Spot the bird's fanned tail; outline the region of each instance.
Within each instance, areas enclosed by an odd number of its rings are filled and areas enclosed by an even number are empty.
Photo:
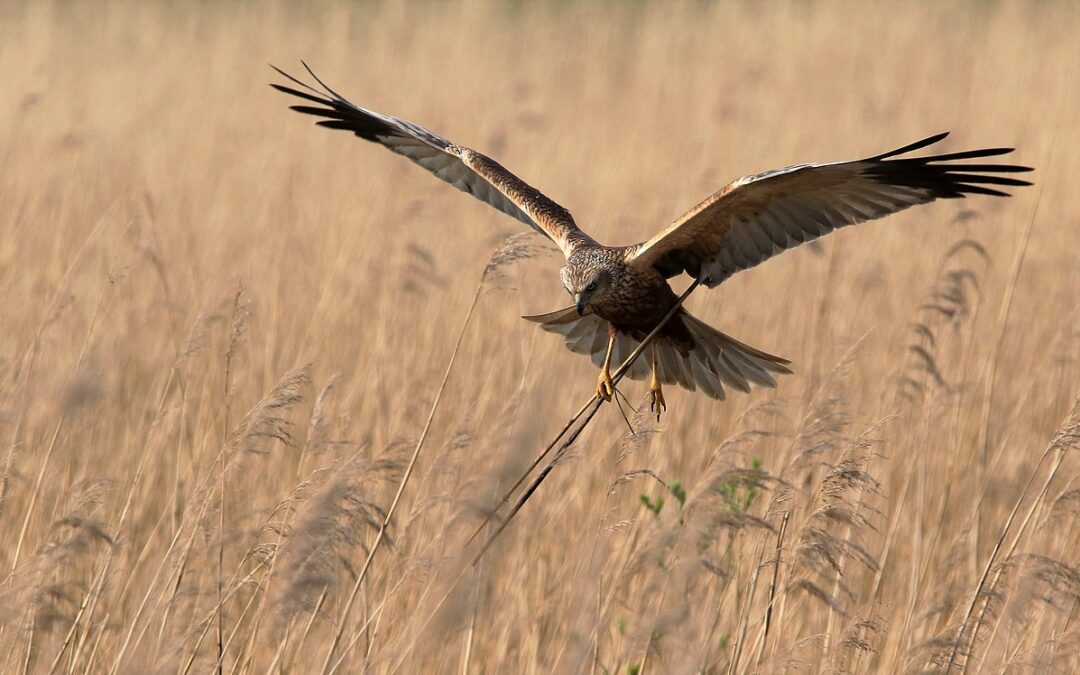
[[[700,390],[711,398],[724,400],[727,387],[748,393],[753,385],[772,388],[776,385],[774,375],[791,373],[788,360],[755,349],[715,329],[684,311],[677,316],[694,340],[694,347],[685,353],[673,342],[661,334],[656,338],[658,367],[661,381],[665,384],[674,384],[691,391]],[[588,310],[584,316],[579,316],[575,307],[571,306],[548,314],[522,317],[539,325],[543,330],[562,335],[566,346],[573,352],[589,356],[596,366],[602,366],[608,339],[607,321]],[[641,343],[632,336],[620,331],[617,336],[612,360],[613,364],[621,364]],[[626,376],[633,380],[645,380],[650,377],[650,359],[648,349],[634,363]]]

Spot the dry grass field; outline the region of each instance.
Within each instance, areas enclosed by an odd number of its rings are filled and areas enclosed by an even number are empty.
[[[1080,321],[1080,8],[1071,3],[506,3],[0,3],[0,637],[0,673],[418,673],[1077,672],[1080,668]],[[670,387],[663,422],[604,407],[477,566],[468,537],[530,461],[594,390],[595,367],[519,317],[567,306],[554,249],[535,237],[489,266],[492,255],[521,225],[438,182],[401,158],[289,111],[267,62],[298,72],[300,58],[355,102],[414,120],[497,159],[568,207],[584,227],[607,244],[641,241],[731,178],[787,164],[863,157],[948,129],[944,151],[1010,144],[1037,184],[1011,198],[941,202],[834,234],[689,298],[692,311],[728,333],[795,363],[778,387],[717,402]],[[364,563],[440,393],[429,430],[382,542],[366,570]],[[439,388],[462,326],[465,336],[443,390]],[[622,390],[637,405],[645,386],[627,381]]]

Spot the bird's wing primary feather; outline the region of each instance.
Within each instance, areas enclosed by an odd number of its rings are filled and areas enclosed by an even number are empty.
[[[798,165],[740,178],[707,198],[689,212],[628,255],[629,265],[652,266],[668,277],[685,272],[713,287],[740,270],[748,269],[781,252],[824,235],[837,228],[874,219],[941,198],[958,198],[973,194],[1009,196],[992,186],[1026,186],[1029,182],[999,175],[1030,171],[1030,167],[1003,164],[955,163],[960,160],[1004,155],[1012,148],[996,148],[912,158],[895,158],[943,140],[947,134],[939,134],[886,153],[856,161]]]
[[[350,102],[326,85],[304,64],[321,89],[309,85],[274,67],[276,71],[299,88],[272,83],[273,88],[309,102],[291,106],[295,111],[324,118],[318,125],[352,132],[360,138],[377,143],[411,160],[444,181],[526,224],[549,237],[568,258],[579,245],[597,245],[590,237],[580,230],[567,210],[526,183],[495,161],[471,149],[457,145],[414,123],[365,109]]]

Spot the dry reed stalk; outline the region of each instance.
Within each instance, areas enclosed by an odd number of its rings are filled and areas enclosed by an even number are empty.
[[[288,445],[292,440],[285,420],[279,414],[303,399],[297,390],[310,381],[310,364],[304,364],[287,372],[263,398],[245,415],[233,437],[220,447],[201,483],[196,488],[194,499],[198,506],[191,523],[190,533],[175,564],[175,580],[171,585],[171,595],[167,600],[163,595],[169,590],[164,588],[158,602],[165,605],[158,629],[158,644],[161,644],[170,616],[171,607],[179,592],[199,529],[213,498],[213,485],[215,477],[219,477],[233,465],[229,463],[245,453],[257,452],[256,442],[260,439],[270,439]],[[140,617],[173,550],[184,534],[184,526],[177,528],[167,551],[135,615]],[[133,621],[110,670],[111,675],[118,670],[140,622]],[[144,621],[135,645],[139,643],[149,627],[150,621]],[[219,465],[227,465],[223,470]],[[223,603],[215,603],[216,608]]]
[[[357,594],[370,567],[375,554],[385,537],[386,531],[412,474],[424,443],[429,433],[437,411],[479,300],[487,282],[494,280],[505,266],[533,257],[536,253],[536,237],[531,233],[520,233],[509,237],[494,251],[478,281],[454,346],[425,423],[391,503],[381,524],[375,541],[371,547],[351,590],[330,647],[325,658],[322,668],[323,674],[335,672],[353,646],[355,640],[350,643],[336,663],[331,666],[331,662],[346,628],[349,615]]]
[[[199,649],[204,639],[217,624],[216,618],[222,612],[222,606],[234,596],[244,584],[253,581],[254,577],[250,575],[229,588],[208,612],[204,613],[203,617],[195,621],[195,625],[202,626],[190,655],[181,671],[181,675],[187,675],[198,656]],[[214,670],[218,670],[221,666],[221,659],[215,659]]]
[[[232,321],[225,354],[225,363],[223,383],[224,414],[223,419],[223,445],[228,442],[230,427],[231,393],[230,386],[232,363],[246,330],[247,308],[242,287],[239,283],[233,301]],[[215,671],[218,675],[222,675],[221,664],[224,660],[224,619],[222,613],[224,604],[222,600],[222,587],[224,572],[224,550],[226,503],[226,461],[219,463],[219,483],[220,503],[218,511],[218,524],[219,532],[217,570],[217,586],[218,610],[216,618],[216,630],[218,657]]]
[[[1012,269],[1005,291],[1005,297],[1000,310],[997,333],[993,348],[987,360],[987,389],[980,427],[981,437],[979,441],[980,459],[979,466],[983,474],[983,483],[988,470],[991,414],[996,392],[998,360],[1005,341],[1009,318],[1012,309],[1015,292],[1027,253],[1036,219],[1051,166],[1068,94],[1067,89],[1058,102],[1058,108],[1046,157],[1042,165],[1046,173],[1038,185],[1032,212],[1026,223],[1019,248],[1016,252]],[[978,552],[978,522],[979,512],[976,510],[976,525],[974,529],[973,550]],[[952,667],[954,654],[950,653],[948,668]],[[1070,88],[1073,83],[1070,76],[1069,81]],[[1070,70],[1075,73],[1075,66]]]
[[[837,397],[829,396],[830,390],[837,389],[850,372],[855,356],[867,337],[868,332],[854,342],[818,385],[805,407],[797,433],[785,450],[780,478],[794,484],[794,480],[785,476],[800,464],[813,463],[822,452],[842,441],[838,434],[845,423],[842,415],[836,412]],[[759,645],[757,660],[763,662],[769,634],[774,624],[780,621],[787,594],[781,592],[780,578],[784,546],[789,521],[794,507],[784,507],[781,511],[781,520],[771,558],[774,568],[760,634],[754,643]],[[748,602],[746,610],[740,618],[735,648],[729,666],[729,672],[736,672],[740,664],[749,626],[752,602]],[[776,492],[769,510],[773,512],[783,502],[792,499],[791,489]],[[756,558],[756,570],[769,562],[764,560],[765,546],[761,546]],[[754,574],[751,595],[756,592],[757,575]],[[806,447],[796,454],[799,443],[805,443]],[[762,532],[762,542],[769,533]]]
[[[22,395],[22,404],[18,407],[19,413],[14,424],[3,469],[0,473],[0,517],[2,517],[9,497],[9,480],[15,457],[15,450],[21,435],[30,396],[30,384],[33,380],[34,369],[43,334],[52,316],[58,309],[62,292],[69,288],[71,278],[78,264],[111,220],[108,213],[98,219],[93,229],[83,241],[65,270],[48,305],[49,309],[38,324],[30,346],[20,360],[25,365],[19,369],[13,369],[11,377],[13,384],[17,383],[19,374],[22,373],[23,388]],[[89,339],[88,334],[79,358],[80,363]],[[14,570],[17,566],[18,554],[10,569]]]
[[[442,378],[431,406],[425,424],[417,441],[394,496],[379,527],[378,533],[358,574],[339,618],[338,627],[324,660],[321,671],[325,674],[332,672],[331,663],[346,629],[353,604],[370,567],[373,559],[385,537],[385,533],[401,499],[408,481],[412,474],[420,453],[429,433],[438,408],[478,302],[491,266],[490,263],[477,285]]]
[[[35,482],[16,542],[11,567],[12,572],[17,568],[26,534],[40,494],[46,472],[55,449],[61,431],[68,416],[68,412],[65,407],[57,421]],[[99,316],[103,307],[108,291],[112,285],[111,274],[100,293],[92,316],[82,343],[81,348],[69,378],[69,385],[74,382],[83,364],[90,341]]]
[[[1045,497],[1051,483],[1058,473],[1066,457],[1067,452],[1080,446],[1080,397],[1078,397],[1066,419],[1037,464],[1016,505],[1018,508],[1030,483],[1049,454],[1055,450],[1059,451],[1057,461],[1047,475],[1038,494],[1034,497],[1003,559],[1007,560],[1013,557],[1038,505],[1044,503]],[[973,651],[977,643],[978,632],[984,621],[990,602],[987,598],[982,607],[979,616],[971,631],[972,635],[969,641],[969,650]],[[993,596],[1004,569],[999,565],[986,593],[989,598]],[[998,546],[1005,540],[1009,526],[1008,520],[998,540]],[[982,577],[973,598],[978,597],[986,577]],[[994,560],[993,554],[987,564],[992,564]],[[959,635],[964,631],[962,624]],[[996,622],[994,632],[998,627]]]
[[[990,601],[988,596],[984,601],[978,619],[971,628],[971,639],[964,638],[976,606],[984,595],[983,590],[1016,517],[1043,464],[1054,450],[1059,450],[1058,460],[1047,476],[1039,493],[1032,501],[1018,531],[1015,535],[1010,551],[1014,551],[1028,524],[1034,511],[1043,497],[1065,458],[1066,450],[1074,446],[1080,438],[1080,398],[1078,398],[1069,414],[1052,441],[1047,446],[1033,469],[1003,526],[977,583],[951,645],[945,671],[950,672],[956,664],[956,659],[963,644],[968,652],[975,648],[975,640]],[[1000,576],[999,570],[986,594],[991,596],[993,588]],[[966,659],[961,669],[966,672],[967,666]]]
[[[161,421],[168,392],[178,371],[175,367],[171,369],[162,391],[155,417],[155,421],[148,430],[143,450],[139,455],[139,460],[118,519],[113,538],[119,540],[124,530],[134,499],[136,490],[143,475],[149,453],[152,433]],[[50,672],[56,669],[67,645],[74,636],[84,612],[89,608],[88,622],[92,620],[93,612],[110,570],[117,550],[117,546],[111,546],[106,551],[106,558],[101,570],[84,599],[60,650],[53,661]],[[89,631],[84,631],[71,658],[73,664],[76,663]]]
[[[321,446],[330,442],[326,439],[326,409],[330,395],[339,380],[340,375],[336,373],[329,378],[316,398],[308,426],[308,430],[297,460],[297,479],[299,480],[306,453],[311,446]],[[285,508],[285,515],[278,530],[273,556],[259,585],[263,592],[263,597],[269,599],[285,535],[290,525],[289,517],[296,511],[290,506],[286,509],[286,504],[291,502],[304,490],[311,485],[314,475],[323,471],[320,469],[294,487],[290,497],[278,505],[266,520],[271,520],[279,510]],[[262,626],[263,611],[267,603],[263,602],[259,607],[242,653],[248,655],[248,660],[252,659],[255,641]],[[289,630],[287,630],[285,638],[279,647],[274,659],[275,664],[288,641]],[[317,607],[321,607],[326,592],[325,587]],[[294,620],[290,619],[288,628],[291,629]],[[243,658],[237,658],[238,667]],[[267,670],[273,672],[273,663]],[[313,620],[314,614],[308,621]]]

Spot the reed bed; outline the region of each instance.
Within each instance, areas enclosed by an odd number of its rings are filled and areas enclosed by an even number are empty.
[[[444,673],[1069,672],[1080,670],[1080,194],[1072,186],[1080,167],[1079,9],[1070,3],[366,3],[152,4],[120,1],[0,5],[0,158],[0,672]],[[508,511],[501,499],[593,390],[594,367],[518,317],[565,306],[554,249],[506,219],[379,148],[314,128],[271,89],[268,62],[293,70],[302,58],[353,101],[414,120],[496,158],[564,204],[598,240],[620,244],[643,239],[729,179],[789,163],[859,157],[951,128],[950,149],[1014,144],[1037,184],[1009,199],[941,203],[840,232],[688,298],[691,311],[741,340],[794,361],[779,387],[718,402],[671,388],[660,425],[641,404],[643,384],[622,381],[623,411],[606,404],[556,452],[545,480],[482,556],[476,555]]]

